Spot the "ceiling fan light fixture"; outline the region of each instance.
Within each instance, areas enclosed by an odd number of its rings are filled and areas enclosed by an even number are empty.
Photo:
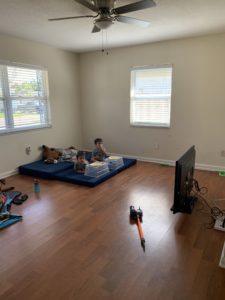
[[[112,20],[96,20],[95,24],[99,29],[103,30],[108,28],[113,24]]]
[[[115,8],[116,0],[73,0],[76,2],[92,11],[98,15],[86,15],[78,16],[64,17],[48,19],[50,21],[56,21],[73,19],[90,18],[94,18],[94,26],[91,33],[95,33],[109,28],[116,21],[123,23],[134,25],[145,28],[149,25],[148,21],[141,20],[131,17],[127,17],[122,14],[138,11],[156,6],[155,0],[135,0],[138,2],[133,2],[129,4],[121,6]]]

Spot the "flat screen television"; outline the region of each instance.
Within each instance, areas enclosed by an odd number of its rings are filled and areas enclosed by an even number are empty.
[[[176,161],[175,174],[174,200],[173,206],[172,206],[171,210],[172,210],[174,214],[178,212],[187,213],[191,213],[194,205],[197,198],[192,196],[191,192],[193,185],[193,180],[195,165],[195,157],[196,155],[195,146],[193,146],[188,150]]]

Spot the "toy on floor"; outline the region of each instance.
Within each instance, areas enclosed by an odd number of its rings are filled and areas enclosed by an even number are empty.
[[[21,215],[13,214],[10,211],[12,202],[13,204],[14,202],[15,204],[16,198],[18,202],[19,197],[22,193],[20,192],[12,191],[8,192],[0,193],[0,229],[2,229],[11,225],[23,219]],[[23,201],[25,201],[25,195],[22,196],[24,196]],[[27,194],[26,196],[26,200],[28,198]]]
[[[138,229],[141,241],[141,245],[144,251],[145,251],[145,240],[141,224],[143,215],[143,211],[142,211],[139,206],[139,209],[135,209],[134,206],[130,206],[130,218],[131,220],[135,220],[138,227]]]

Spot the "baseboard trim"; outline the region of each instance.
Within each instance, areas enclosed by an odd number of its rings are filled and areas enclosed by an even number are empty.
[[[169,160],[160,159],[148,157],[136,156],[130,155],[132,156],[130,156],[123,154],[110,153],[110,155],[116,155],[120,156],[133,158],[138,160],[139,161],[155,163],[163,165],[174,166],[175,166],[175,161]],[[221,171],[225,171],[225,166],[210,165],[206,164],[195,163],[195,169],[209,171],[217,171],[217,172]]]
[[[0,173],[0,179],[6,178],[10,176],[18,174],[18,169],[14,169],[16,170],[7,171],[9,172]]]
[[[221,171],[225,171],[225,166],[209,165],[196,163],[196,169],[210,171],[214,171],[218,172]]]
[[[123,154],[115,153],[108,153],[111,155],[123,156],[124,157],[137,159],[139,161],[154,163],[164,165],[171,166],[175,166],[175,161],[169,160],[160,159],[148,157],[136,156]],[[225,171],[225,166],[210,165],[206,164],[202,164],[196,163],[195,166],[195,168],[199,170],[212,171],[218,172],[221,171]],[[18,174],[18,167],[17,169],[2,173],[0,173],[0,179],[6,178],[10,176]],[[86,149],[85,151],[91,151]]]

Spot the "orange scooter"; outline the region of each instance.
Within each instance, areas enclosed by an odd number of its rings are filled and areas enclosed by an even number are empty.
[[[140,238],[141,242],[141,245],[144,251],[145,251],[145,240],[141,224],[143,215],[143,211],[142,211],[139,206],[139,209],[135,209],[134,206],[130,206],[130,218],[131,220],[135,220],[138,228]]]

